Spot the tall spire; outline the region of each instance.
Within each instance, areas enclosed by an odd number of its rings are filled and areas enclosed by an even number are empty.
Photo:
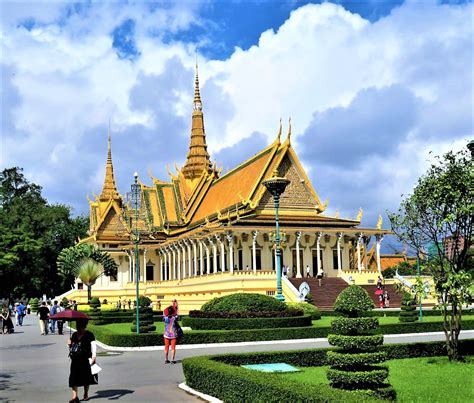
[[[200,93],[198,70],[197,60],[196,62],[195,89],[193,106],[191,136],[188,154],[186,162],[182,169],[182,173],[186,179],[194,179],[200,177],[203,172],[208,172],[212,170],[212,166],[207,148],[206,138],[204,126],[204,119],[202,109],[202,105]]]
[[[106,162],[106,170],[103,188],[99,198],[102,200],[108,200],[111,198],[116,199],[120,199],[120,196],[117,190],[114,177],[112,158],[111,143],[110,122],[109,120],[108,137],[107,159]]]

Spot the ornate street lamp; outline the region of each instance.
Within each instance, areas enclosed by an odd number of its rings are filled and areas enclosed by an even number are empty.
[[[279,225],[279,219],[278,215],[280,196],[284,191],[287,186],[290,182],[289,180],[283,177],[278,177],[278,173],[275,169],[271,178],[267,179],[262,182],[263,184],[272,195],[273,197],[275,208],[275,214],[276,232],[275,236],[276,256],[277,282],[277,293],[276,298],[281,301],[286,301],[282,293],[281,277],[282,257],[280,236]]]
[[[138,183],[138,174],[136,171],[134,174],[134,182],[131,186],[132,206],[134,210],[135,214],[134,237],[135,251],[135,270],[136,292],[136,333],[139,334],[140,332],[139,328],[140,324],[139,313],[139,252],[139,238],[138,221],[140,202],[140,186]]]

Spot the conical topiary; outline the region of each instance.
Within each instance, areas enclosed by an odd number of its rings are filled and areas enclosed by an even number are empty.
[[[142,296],[138,299],[139,307],[139,321],[140,319],[139,333],[148,333],[156,331],[156,326],[154,325],[153,314],[152,308],[150,307],[151,301],[148,297]],[[131,329],[132,332],[136,332],[137,328],[136,323],[136,316],[134,315],[133,323]]]
[[[416,307],[416,302],[410,293],[405,293],[402,300],[401,305],[401,310],[399,316],[399,322],[414,322],[418,320],[418,315]]]
[[[395,399],[395,390],[386,383],[388,375],[388,367],[376,365],[386,361],[386,353],[379,351],[378,347],[383,344],[383,335],[374,334],[378,326],[378,318],[372,317],[367,317],[367,312],[374,308],[374,303],[365,290],[357,285],[351,285],[341,292],[336,300],[334,310],[343,316],[332,321],[331,326],[333,333],[328,335],[328,340],[331,345],[338,347],[337,351],[331,351],[326,354],[330,367],[327,371],[327,377],[331,385],[336,388],[352,390],[358,389],[366,390],[368,394],[378,398]]]
[[[91,308],[91,313],[89,314],[90,318],[92,324],[96,325],[100,325],[104,323],[100,306],[101,306],[100,301],[98,298],[95,297],[90,300],[89,305]]]
[[[33,313],[37,313],[39,306],[39,299],[37,298],[33,298],[29,301],[31,308],[31,312]]]

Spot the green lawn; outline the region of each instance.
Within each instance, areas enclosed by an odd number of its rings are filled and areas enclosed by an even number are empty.
[[[436,357],[432,358],[422,358],[391,360],[386,362],[390,370],[389,381],[396,390],[398,402],[417,402],[421,403],[430,402],[474,402],[474,388],[473,384],[474,364],[474,357],[469,357],[466,363],[450,363],[446,357]],[[278,375],[296,382],[319,384],[328,382],[326,376],[326,367],[312,367],[308,368],[301,368],[301,372]]]
[[[115,333],[131,333],[131,323],[114,323],[116,324],[112,324],[100,325],[100,328]],[[164,329],[164,324],[162,321],[158,321],[154,323],[156,327],[158,333],[163,333]]]

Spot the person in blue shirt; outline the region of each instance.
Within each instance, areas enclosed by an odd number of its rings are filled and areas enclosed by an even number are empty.
[[[23,324],[23,319],[26,314],[26,308],[22,301],[21,300],[18,306],[17,305],[18,315],[18,322],[19,326],[22,326]]]

